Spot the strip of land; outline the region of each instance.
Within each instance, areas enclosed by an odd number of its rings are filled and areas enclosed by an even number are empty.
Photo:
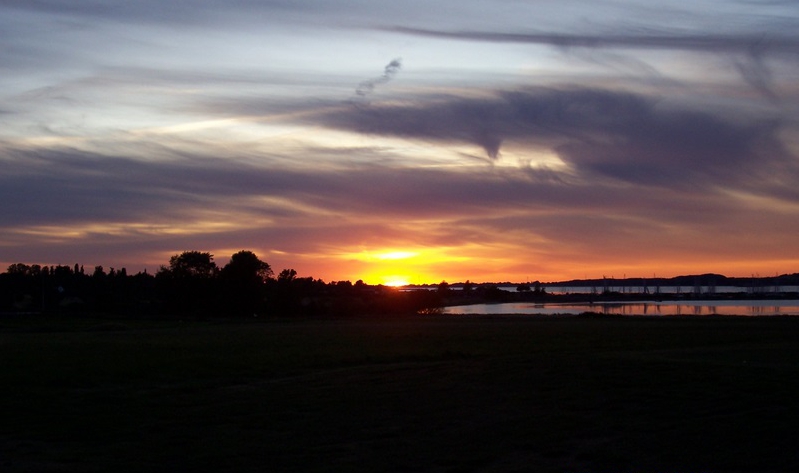
[[[0,319],[0,405],[5,407],[0,429],[0,468],[5,472],[42,471],[385,471],[389,472],[490,471],[648,471],[755,472],[799,471],[799,438],[794,434],[799,417],[799,318],[676,317],[672,318],[424,317],[355,317],[343,319],[190,320],[20,316]]]

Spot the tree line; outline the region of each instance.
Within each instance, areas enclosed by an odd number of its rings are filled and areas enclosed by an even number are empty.
[[[275,276],[271,266],[251,251],[243,250],[232,255],[229,262],[221,267],[217,265],[211,252],[185,251],[174,256],[153,275],[145,271],[129,275],[125,268],[106,270],[100,265],[87,272],[82,265],[66,266],[46,266],[18,263],[10,265],[0,277],[0,311],[23,313],[106,313],[155,316],[182,315],[236,317],[299,315],[342,315],[413,312],[433,310],[441,305],[442,297],[441,291],[401,291],[390,287],[368,285],[360,280],[353,284],[349,281],[326,282],[310,277],[299,277],[294,269],[284,269]]]

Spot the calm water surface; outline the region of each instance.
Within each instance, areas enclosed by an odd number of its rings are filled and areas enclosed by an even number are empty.
[[[592,312],[613,315],[640,315],[657,316],[680,315],[723,315],[754,316],[799,315],[799,300],[748,300],[744,301],[714,301],[612,302],[561,304],[510,303],[488,304],[480,304],[444,307],[444,313],[454,315],[487,314],[554,315],[559,314],[575,315],[587,312]]]

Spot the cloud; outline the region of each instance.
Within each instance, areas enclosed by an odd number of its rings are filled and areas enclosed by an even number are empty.
[[[234,216],[244,214],[257,219],[288,223],[335,221],[351,213],[364,221],[388,219],[393,220],[454,218],[498,208],[529,207],[531,202],[570,208],[591,206],[624,207],[621,194],[606,191],[601,199],[591,195],[591,187],[580,184],[569,186],[530,174],[498,170],[492,173],[373,165],[289,168],[272,165],[260,166],[197,154],[188,159],[141,161],[120,155],[102,154],[69,149],[27,150],[4,147],[3,171],[0,175],[0,226],[6,228],[24,226],[131,222],[174,223],[191,220],[197,212],[206,211]]]
[[[669,186],[644,180],[630,180],[619,186],[619,177],[585,172],[559,180],[550,178],[551,170],[520,170],[502,167],[412,167],[389,160],[386,165],[368,164],[304,165],[321,159],[311,150],[299,150],[279,161],[248,162],[202,154],[161,156],[158,160],[141,161],[124,155],[62,148],[24,149],[4,145],[0,154],[0,239],[5,253],[25,262],[59,262],[109,265],[137,270],[140,264],[165,264],[170,253],[192,247],[216,251],[220,259],[241,248],[254,249],[278,267],[293,267],[307,274],[335,279],[358,276],[342,272],[336,253],[354,248],[413,247],[471,249],[463,256],[488,258],[493,266],[512,253],[515,259],[559,261],[600,259],[603,263],[669,254],[696,247],[708,254],[707,234],[719,233],[721,240],[744,239],[752,225],[773,231],[768,241],[786,242],[799,230],[796,219],[786,219],[779,209],[747,204],[710,185]],[[786,205],[797,205],[799,195],[780,195]],[[329,269],[320,269],[320,257],[332,261]]]
[[[766,62],[766,58],[776,56],[786,56],[793,62],[799,54],[799,36],[781,31],[777,33],[752,32],[733,34],[712,33],[704,34],[668,33],[664,34],[658,32],[618,34],[526,33],[518,33],[467,31],[448,31],[398,26],[385,29],[392,32],[432,38],[501,43],[514,43],[551,46],[567,51],[574,49],[602,50],[607,49],[646,50],[670,50],[700,53],[724,53],[736,56],[735,65],[744,81],[770,100],[777,101],[777,95],[774,89],[773,73]],[[792,31],[788,27],[784,31]]]
[[[690,261],[694,245],[706,256],[727,245],[732,252],[790,252],[797,228],[799,164],[787,142],[797,133],[791,94],[799,45],[792,19],[769,12],[756,18],[739,2],[722,12],[704,4],[690,7],[629,2],[594,9],[592,2],[490,2],[481,0],[429,2],[242,0],[201,0],[197,2],[10,0],[0,7],[4,96],[0,111],[5,127],[0,140],[0,245],[3,254],[30,261],[63,262],[62,257],[108,265],[121,253],[132,260],[166,262],[162,254],[189,248],[261,248],[303,257],[316,277],[316,262],[344,249],[385,246],[453,247],[483,264],[548,260],[550,265],[602,257],[604,262],[640,260],[665,253],[675,261]],[[361,106],[401,71],[399,58],[369,73],[363,61],[386,61],[386,51],[396,51],[415,65],[405,86],[388,100]],[[534,164],[539,151],[552,166]],[[553,33],[525,34],[532,28],[547,28]],[[388,17],[400,27],[380,29]]]
[[[741,76],[749,85],[771,101],[777,103],[779,98],[774,89],[774,75],[765,63],[765,59],[759,51],[753,49],[749,55],[740,60],[736,61],[735,66]]]
[[[333,3],[316,0],[196,0],[189,2],[164,2],[156,0],[141,0],[134,2],[122,0],[86,0],[78,2],[67,0],[5,0],[0,8],[73,18],[96,19],[127,24],[139,23],[144,24],[189,26],[198,25],[202,26],[230,24],[235,25],[262,25],[266,22],[270,27],[287,21],[297,24],[324,24],[327,28],[333,23],[353,22],[353,17],[366,16],[380,16],[381,11],[392,6],[369,1],[355,0]],[[394,9],[401,13],[403,8]]]
[[[550,180],[546,170],[522,172],[511,168],[474,169],[420,168],[392,165],[361,165],[343,164],[336,167],[283,167],[273,164],[255,165],[233,160],[196,155],[190,158],[143,162],[123,156],[92,154],[75,150],[12,150],[4,149],[4,171],[0,176],[0,227],[129,222],[186,223],[202,212],[233,220],[242,216],[253,221],[304,228],[314,234],[316,226],[373,222],[450,221],[477,218],[492,219],[528,213],[534,214],[616,213],[643,219],[653,215],[666,221],[685,221],[691,214],[699,221],[706,210],[725,214],[735,206],[710,186],[691,186],[674,190],[645,181],[632,182],[629,186],[618,186],[612,179],[586,179]]]
[[[361,82],[356,89],[356,94],[359,96],[364,97],[372,93],[377,85],[381,85],[390,81],[398,73],[402,66],[402,58],[395,58],[384,67],[384,72],[381,76]]]
[[[581,176],[600,176],[637,184],[684,187],[698,184],[743,185],[757,178],[767,179],[771,169],[796,173],[796,161],[779,140],[782,124],[779,119],[750,116],[743,112],[734,120],[703,110],[664,104],[655,99],[630,93],[587,88],[550,89],[536,88],[499,92],[487,97],[438,97],[401,104],[377,104],[367,108],[353,107],[312,115],[310,119],[331,128],[370,134],[447,142],[471,143],[482,147],[490,158],[497,159],[502,142],[514,141],[522,145],[550,148]]]
[[[488,42],[533,44],[547,45],[564,48],[612,48],[635,49],[666,49],[705,52],[736,52],[750,54],[757,50],[759,54],[778,53],[798,55],[799,38],[792,35],[782,35],[765,38],[762,34],[655,34],[601,34],[519,33],[484,32],[474,31],[442,31],[427,29],[403,27],[390,27],[385,30],[411,35],[448,39]]]

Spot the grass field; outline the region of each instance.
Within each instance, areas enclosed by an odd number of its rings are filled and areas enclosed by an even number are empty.
[[[0,472],[176,471],[537,472],[799,472],[799,318],[646,318],[436,317],[275,320],[238,322],[12,318],[0,320]]]

